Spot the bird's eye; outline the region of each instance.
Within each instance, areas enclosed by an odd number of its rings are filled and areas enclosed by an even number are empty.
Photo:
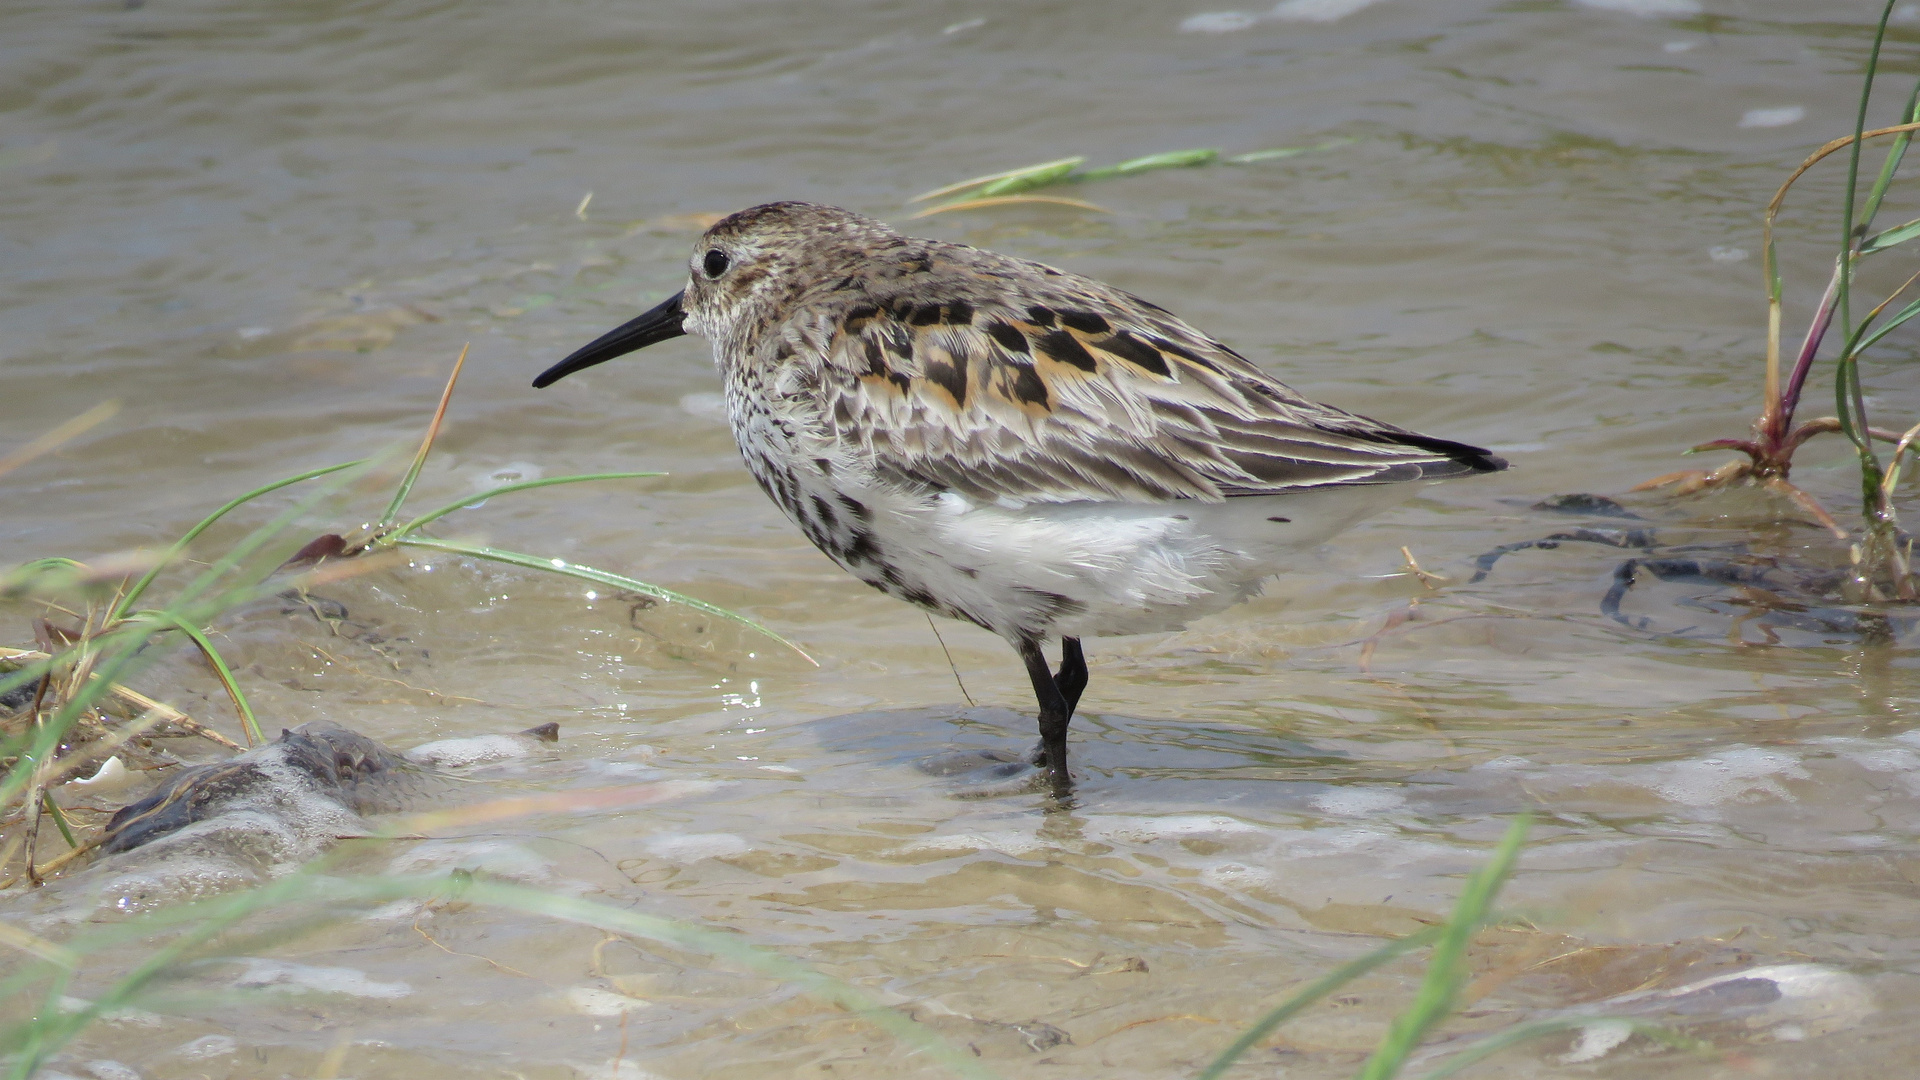
[[[730,265],[730,259],[725,253],[718,249],[710,249],[705,253],[702,264],[705,275],[710,279],[716,279],[727,271]]]

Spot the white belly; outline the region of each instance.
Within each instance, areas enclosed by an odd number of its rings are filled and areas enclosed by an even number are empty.
[[[951,494],[926,503],[879,499],[871,525],[899,577],[1003,636],[1086,637],[1169,631],[1256,594],[1265,580],[1287,567],[1290,555],[1328,539],[1363,517],[1411,496],[1416,484],[1324,488],[1220,502],[1032,504],[1018,509],[973,505]]]

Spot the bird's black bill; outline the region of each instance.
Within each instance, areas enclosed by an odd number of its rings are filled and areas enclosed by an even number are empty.
[[[571,374],[659,342],[684,335],[683,322],[686,314],[682,308],[683,290],[654,308],[598,338],[540,374],[532,383],[534,388],[543,388]]]

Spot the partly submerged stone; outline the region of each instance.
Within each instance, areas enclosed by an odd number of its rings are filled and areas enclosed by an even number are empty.
[[[435,774],[372,739],[329,721],[314,721],[283,732],[279,740],[228,761],[185,768],[171,775],[147,796],[121,809],[110,818],[101,850],[109,854],[137,848],[201,822],[229,814],[264,815],[295,823],[328,820],[350,832],[360,831],[360,814],[401,811],[434,786]]]
[[[419,761],[338,724],[317,720],[283,732],[279,740],[229,760],[181,769],[110,818],[98,863],[53,885],[46,900],[59,908],[58,921],[89,917],[93,911],[135,912],[259,884],[319,857],[343,838],[377,832],[365,815],[424,809],[454,795],[460,780],[427,761]],[[551,727],[502,738],[533,743],[558,739]]]

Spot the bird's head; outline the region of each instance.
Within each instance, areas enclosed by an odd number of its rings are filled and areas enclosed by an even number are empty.
[[[690,333],[705,337],[729,352],[775,322],[811,289],[827,286],[856,270],[864,257],[904,242],[901,236],[883,224],[839,208],[800,202],[778,202],[747,208],[720,220],[703,234],[690,253],[688,282],[683,291],[591,342],[539,375],[532,385],[540,389],[565,376],[659,342]]]

